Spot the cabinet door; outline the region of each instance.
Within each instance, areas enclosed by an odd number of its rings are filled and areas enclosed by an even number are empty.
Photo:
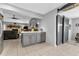
[[[31,33],[31,44],[35,44],[36,42],[36,33]]]
[[[30,45],[31,44],[30,41],[30,34],[29,33],[27,34],[23,34],[22,42],[24,43],[21,43],[25,46],[26,45]]]
[[[46,32],[41,32],[41,42],[45,42],[46,40]]]
[[[37,43],[40,43],[41,41],[41,33],[37,33],[36,35],[36,39]]]

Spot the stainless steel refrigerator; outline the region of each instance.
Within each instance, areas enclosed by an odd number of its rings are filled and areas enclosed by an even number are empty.
[[[64,23],[63,35],[63,43],[67,42],[68,41],[69,31],[69,19],[67,17],[63,16],[64,17],[64,21],[63,25]]]
[[[68,27],[69,23],[69,19],[64,16],[57,15],[56,18],[56,44],[59,45],[64,43],[68,41],[68,32],[69,34],[68,30],[69,31]]]

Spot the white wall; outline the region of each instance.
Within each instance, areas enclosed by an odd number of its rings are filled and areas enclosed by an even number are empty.
[[[76,33],[79,33],[79,27],[74,26],[78,23],[79,25],[79,18],[75,18],[77,19],[72,19],[72,26],[71,24],[72,30],[72,40],[75,40]]]
[[[44,17],[42,21],[42,22],[41,26],[45,28],[46,32],[46,42],[50,44],[55,46],[56,44],[56,20],[57,10],[56,9],[46,15]]]

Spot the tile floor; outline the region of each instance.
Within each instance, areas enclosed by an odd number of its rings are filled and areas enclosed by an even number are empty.
[[[73,44],[66,43],[57,47],[54,47],[46,43],[37,44],[25,47],[24,48],[22,47],[19,39],[15,40],[5,40],[4,43],[4,49],[1,55],[2,56],[79,56],[79,46],[71,45]]]

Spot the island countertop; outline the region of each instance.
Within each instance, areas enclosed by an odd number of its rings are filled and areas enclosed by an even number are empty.
[[[46,31],[23,31],[20,33],[39,33],[44,32]]]

